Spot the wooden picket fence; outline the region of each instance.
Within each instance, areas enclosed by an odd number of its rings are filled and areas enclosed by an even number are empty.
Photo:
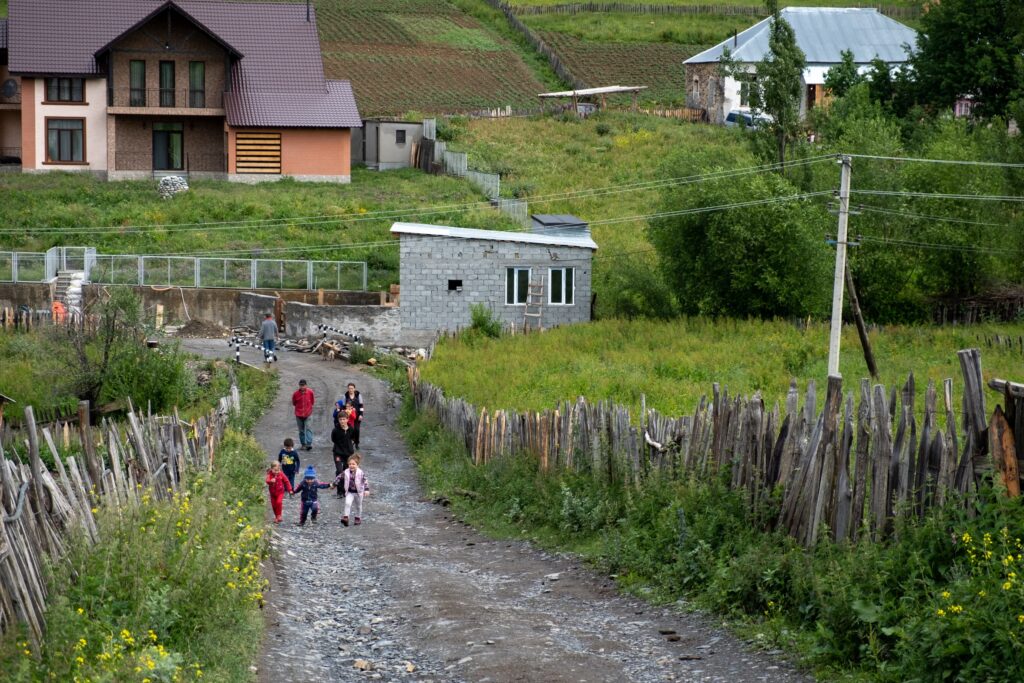
[[[177,411],[170,417],[144,415],[131,409],[123,425],[103,420],[100,425],[91,427],[80,422],[72,434],[57,435],[58,442],[63,436],[65,454],[69,446],[80,455],[62,457],[54,434],[46,427],[38,428],[32,408],[25,408],[25,440],[22,452],[0,445],[0,636],[9,631],[18,621],[26,625],[32,639],[38,642],[44,633],[47,590],[43,569],[46,559],[57,560],[65,554],[71,536],[81,534],[94,543],[100,534],[94,510],[105,507],[117,510],[137,505],[145,493],[159,500],[170,499],[183,485],[189,471],[211,469],[216,448],[224,434],[230,415],[240,410],[238,389],[233,385],[231,395],[220,399],[215,409],[192,424],[179,418]],[[39,449],[47,448],[57,469],[55,473],[44,467]]]
[[[802,404],[795,383],[791,385],[784,406],[767,407],[761,396],[731,397],[715,383],[711,400],[702,399],[691,416],[667,417],[641,404],[639,425],[634,424],[627,408],[608,402],[591,403],[582,398],[542,412],[489,411],[446,396],[439,388],[421,380],[417,368],[409,368],[409,378],[417,410],[433,413],[447,430],[460,437],[477,465],[496,458],[530,454],[539,458],[541,469],[586,470],[613,483],[638,485],[651,476],[708,478],[728,475],[733,489],[743,491],[754,509],[764,510],[772,500],[780,501],[766,518],[809,548],[825,530],[834,541],[856,540],[864,533],[876,540],[889,536],[898,515],[918,515],[955,497],[968,501],[986,473],[995,472],[1009,495],[1019,495],[1024,464],[1024,440],[1016,440],[1013,434],[1024,434],[1024,385],[994,379],[990,386],[1003,392],[1006,408],[998,407],[987,420],[979,351],[972,349],[958,352],[964,382],[963,403],[959,428],[951,378],[927,387],[922,424],[917,423],[913,374],[899,392],[861,380],[858,391],[843,395],[841,378],[829,377],[822,411],[818,413],[815,383],[809,383]]]

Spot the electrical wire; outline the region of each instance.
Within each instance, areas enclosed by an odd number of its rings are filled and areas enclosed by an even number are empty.
[[[906,157],[896,157],[875,155],[853,154],[844,154],[843,156],[854,158],[905,162],[942,164],[991,167],[1024,169],[1024,163],[991,162],[983,161],[961,160],[937,159]]]
[[[988,201],[1024,202],[1024,196],[984,195],[962,194],[934,193],[921,192],[862,189],[851,189],[850,194],[857,194],[879,196],[892,196],[937,199],[975,200]]]
[[[961,252],[968,253],[1005,254],[1007,250],[1001,249],[979,247],[975,247],[964,245],[957,245],[945,243],[936,243],[865,236],[860,236],[858,239],[863,242],[875,243],[914,248],[919,249],[926,249]]]
[[[961,219],[909,212],[888,209],[867,205],[855,205],[855,210],[884,214],[902,216],[921,219],[962,224],[995,227],[1009,227],[1007,224],[990,222]]]
[[[52,226],[36,228],[0,228],[0,234],[100,234],[115,233],[119,234],[154,231],[175,232],[204,232],[218,230],[237,230],[242,228],[263,229],[278,227],[310,227],[327,223],[391,220],[404,217],[454,213],[491,207],[490,200],[430,207],[408,208],[323,215],[199,223],[188,223],[72,228]],[[528,201],[533,204],[589,198],[621,193],[662,189],[666,187],[731,178],[774,170],[782,167],[779,162],[740,169],[729,169],[702,174],[623,184],[530,197]],[[833,159],[835,155],[822,155],[787,163],[787,167],[805,166]]]

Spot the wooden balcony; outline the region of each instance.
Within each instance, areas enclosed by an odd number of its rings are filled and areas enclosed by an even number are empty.
[[[149,89],[121,88],[108,89],[107,114],[155,115],[162,116],[199,116],[222,117],[226,114],[223,105],[223,92],[193,91],[186,88],[170,89],[155,88]]]

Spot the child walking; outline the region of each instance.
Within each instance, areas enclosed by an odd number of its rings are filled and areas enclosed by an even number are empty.
[[[273,462],[267,472],[266,481],[269,491],[270,502],[275,518],[275,523],[280,523],[282,519],[283,500],[285,492],[293,492],[292,486],[287,476],[283,473],[279,462]]]
[[[289,481],[291,488],[295,488],[295,475],[300,466],[300,458],[298,454],[294,449],[294,441],[290,438],[285,438],[283,442],[283,447],[279,452],[278,457],[278,461],[281,465],[281,469]]]
[[[355,525],[361,525],[362,507],[362,501],[364,496],[369,494],[368,481],[363,471],[359,467],[359,456],[355,455],[348,459],[348,468],[337,477],[334,483],[345,494],[345,501],[344,516],[340,519],[343,526],[348,526],[353,503],[356,507]]]
[[[311,515],[311,521],[315,524],[319,511],[318,490],[331,487],[330,483],[318,481],[314,466],[308,466],[305,471],[303,480],[299,485],[291,494],[300,493],[302,503],[300,517],[299,526],[303,526],[307,520],[307,515]]]

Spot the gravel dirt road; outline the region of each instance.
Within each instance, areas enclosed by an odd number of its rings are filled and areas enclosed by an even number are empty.
[[[309,355],[285,352],[272,368],[281,378],[279,395],[253,432],[271,459],[286,436],[298,440],[289,397],[304,377],[318,397],[313,417],[314,450],[301,453],[303,467],[312,463],[323,481],[333,477],[329,435],[331,406],[352,380],[367,402],[360,449],[372,492],[365,504],[363,525],[345,528],[340,523],[342,504],[332,491],[323,491],[319,523],[297,527],[299,499],[285,499],[285,522],[273,529],[274,563],[268,568],[267,629],[258,671],[260,682],[386,680],[505,682],[789,682],[812,680],[769,653],[754,651],[700,615],[650,605],[617,593],[613,582],[569,557],[552,555],[523,542],[492,541],[459,522],[420,489],[415,467],[395,426],[398,402],[386,385],[342,362],[330,363]],[[186,349],[227,360],[232,354],[223,340],[184,340]],[[242,359],[258,363],[258,350]]]

